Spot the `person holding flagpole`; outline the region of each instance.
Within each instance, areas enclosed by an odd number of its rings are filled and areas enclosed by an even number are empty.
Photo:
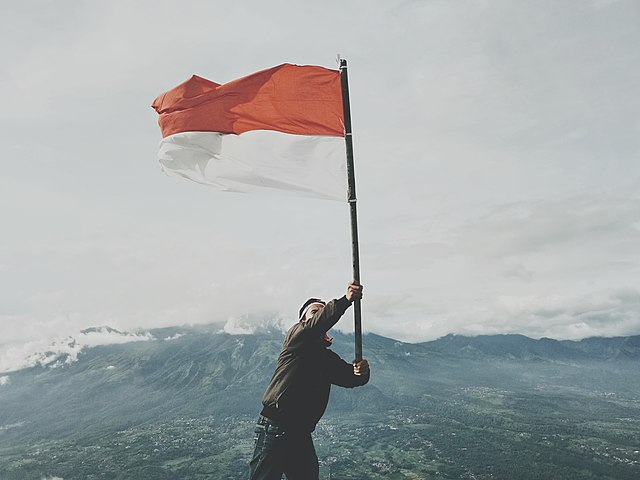
[[[363,287],[356,280],[348,284],[346,295],[326,303],[318,298],[310,298],[300,308],[298,321],[287,333],[272,377],[263,398],[263,406],[255,430],[253,458],[250,462],[250,480],[280,480],[284,473],[288,480],[317,480],[319,473],[318,461],[311,435],[326,409],[332,385],[350,388],[364,385],[369,381],[370,372],[367,360],[357,360],[349,364],[328,348],[333,340],[326,332],[337,323],[352,303],[362,298]]]
[[[263,399],[263,409],[256,428],[255,449],[249,477],[254,480],[278,480],[284,473],[289,480],[313,480],[318,478],[318,461],[310,435],[327,407],[331,385],[354,387],[366,384],[369,379],[369,363],[362,358],[361,285],[360,278],[355,175],[347,67],[347,60],[339,58],[339,71],[316,66],[283,64],[222,84],[195,75],[154,99],[152,106],[159,115],[159,123],[162,133],[158,157],[164,173],[211,186],[220,191],[266,194],[283,194],[332,200],[347,201],[350,210],[353,278],[344,296],[326,303],[319,299],[309,299],[300,309],[298,322],[288,332],[272,379]],[[327,348],[332,344],[327,331],[337,323],[353,303],[355,360],[351,365]]]

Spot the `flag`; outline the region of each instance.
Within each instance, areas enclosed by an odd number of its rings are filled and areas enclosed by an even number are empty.
[[[159,150],[159,159],[162,168],[168,175],[182,177],[226,191],[254,193],[274,193],[340,200],[346,200],[347,184],[342,96],[340,72],[320,67],[283,64],[221,85],[195,75],[183,83],[156,98],[152,105],[158,114],[163,137]]]

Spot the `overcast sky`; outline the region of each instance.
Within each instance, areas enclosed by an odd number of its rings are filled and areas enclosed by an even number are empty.
[[[521,333],[534,337],[570,338],[640,334],[640,3],[633,0],[357,1],[33,1],[27,0],[4,7],[0,22],[2,174],[0,178],[0,343],[3,347],[70,334],[88,326],[107,325],[121,329],[226,321],[240,326],[273,316],[290,325],[301,303],[309,296],[341,297],[351,274],[348,206],[339,202],[223,193],[161,174],[156,156],[160,133],[151,103],[155,97],[196,73],[219,84],[284,62],[335,67],[337,53],[349,61],[360,227],[364,330],[408,341],[426,341],[447,334]],[[351,313],[339,324],[346,332],[352,329]]]

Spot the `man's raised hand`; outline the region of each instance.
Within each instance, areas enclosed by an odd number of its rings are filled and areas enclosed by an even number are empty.
[[[349,301],[353,303],[353,301],[362,299],[363,286],[358,282],[354,280],[349,283],[347,290],[346,297]]]

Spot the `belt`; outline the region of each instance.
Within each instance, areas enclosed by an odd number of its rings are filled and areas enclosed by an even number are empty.
[[[284,435],[284,431],[281,427],[276,424],[269,418],[262,415],[259,415],[257,424],[256,429],[263,429],[267,433],[273,433],[277,437]]]

